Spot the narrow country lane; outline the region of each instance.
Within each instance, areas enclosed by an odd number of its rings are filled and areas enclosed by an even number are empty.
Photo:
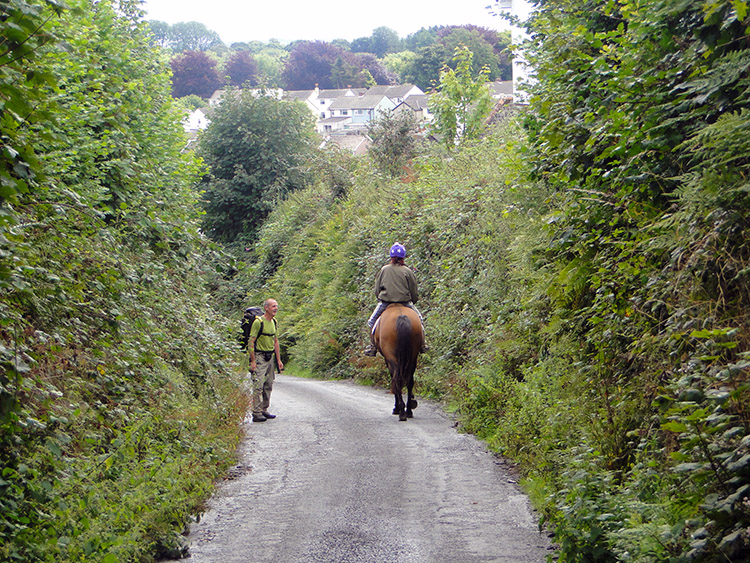
[[[510,562],[543,562],[551,551],[546,534],[540,533],[527,501],[502,464],[474,438],[457,432],[451,420],[437,406],[421,400],[413,419],[401,423],[391,412],[394,397],[383,390],[359,386],[349,382],[319,381],[280,376],[275,384],[271,409],[279,418],[261,423],[250,423],[232,479],[222,482],[201,521],[193,525],[189,538],[191,563],[274,562],[378,563],[391,562],[427,563]]]

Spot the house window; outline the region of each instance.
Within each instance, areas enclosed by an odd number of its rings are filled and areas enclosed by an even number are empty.
[[[332,126],[328,125],[326,125],[324,126],[325,132],[331,132],[332,130]]]
[[[354,110],[354,114],[357,115],[362,115],[366,113],[365,110]]]
[[[327,116],[326,115],[325,112],[321,112],[320,114],[320,118],[323,119]]]
[[[341,113],[342,116],[344,116],[348,115],[348,110],[342,110]]]
[[[323,105],[325,105],[325,100],[320,100],[320,104]]]

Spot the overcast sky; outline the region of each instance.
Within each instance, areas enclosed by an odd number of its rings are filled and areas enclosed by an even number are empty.
[[[329,41],[339,38],[349,40],[370,36],[374,28],[385,26],[395,30],[402,38],[423,28],[439,25],[456,25],[471,24],[498,30],[510,29],[504,19],[491,15],[488,5],[497,10],[496,0],[380,0],[376,2],[358,2],[349,0],[144,0],[145,19],[163,21],[170,24],[193,21],[200,22],[219,34],[225,44],[244,41],[277,39],[284,43],[293,40],[318,40]],[[524,10],[525,0],[512,0]]]

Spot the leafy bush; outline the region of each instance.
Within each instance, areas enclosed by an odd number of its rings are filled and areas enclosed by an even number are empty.
[[[0,109],[3,140],[11,138],[18,149],[3,150],[2,237],[10,251],[1,253],[3,296],[0,306],[0,434],[0,559],[7,561],[146,561],[181,549],[180,536],[190,516],[200,510],[216,476],[232,460],[245,399],[239,391],[227,323],[212,310],[205,287],[215,251],[199,232],[194,185],[200,168],[193,158],[179,153],[185,142],[169,92],[169,80],[164,61],[150,46],[135,3],[74,2],[64,11],[56,3],[15,1],[1,27],[11,49],[2,64],[12,68],[17,85],[8,90],[14,101]],[[33,119],[21,120],[17,109],[34,106]]]

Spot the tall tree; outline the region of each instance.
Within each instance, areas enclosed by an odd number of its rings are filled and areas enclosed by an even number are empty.
[[[301,103],[275,99],[265,95],[256,96],[248,91],[230,90],[212,116],[211,124],[202,137],[199,151],[212,171],[205,181],[205,203],[204,230],[215,240],[233,245],[252,244],[255,236],[263,221],[279,199],[305,186],[308,180],[306,168],[315,146],[315,136],[312,118],[308,109]]]
[[[386,54],[391,53],[399,52],[402,48],[403,43],[395,30],[382,26],[373,30],[371,37],[371,53],[375,54],[378,58],[383,58]]]
[[[335,88],[332,78],[332,68],[338,58],[345,60],[346,52],[340,48],[322,41],[303,41],[295,45],[284,68],[283,77],[287,89],[294,90],[312,89],[316,84],[321,88]]]
[[[345,88],[354,84],[358,81],[359,70],[356,65],[344,60],[343,56],[339,56],[335,61],[331,67],[330,76],[331,82],[335,88]]]
[[[171,25],[165,22],[156,20],[152,20],[147,22],[154,39],[154,42],[161,47],[168,48],[171,43]]]
[[[218,33],[207,28],[204,24],[197,22],[182,22],[172,25],[170,31],[170,46],[175,52],[192,51],[204,51],[216,46],[223,45]]]
[[[418,138],[419,126],[411,110],[403,112],[391,112],[380,115],[369,124],[368,133],[373,140],[373,144],[368,153],[375,163],[378,169],[386,174],[397,177],[405,173],[411,161],[416,155],[419,142]]]
[[[402,77],[404,81],[412,83],[418,86],[424,91],[428,91],[436,86],[440,77],[440,72],[450,60],[450,55],[442,44],[438,43],[419,48],[412,59],[408,61],[403,71]]]
[[[473,54],[466,46],[456,48],[453,60],[456,66],[455,70],[446,66],[441,73],[440,80],[437,91],[430,99],[429,106],[435,116],[434,129],[444,140],[449,148],[466,140],[478,137],[492,108],[492,98],[489,91],[487,80],[488,69],[482,69],[478,77],[474,77],[472,69]]]
[[[247,83],[253,86],[258,85],[258,63],[248,51],[240,50],[232,53],[227,61],[225,65],[225,73],[229,78],[229,83],[234,86],[240,86]]]
[[[372,44],[372,37],[361,37],[353,40],[350,45],[350,50],[355,53],[370,53],[374,52],[374,48]]]
[[[173,85],[172,89],[174,97],[181,97],[194,94],[204,98],[210,97],[216,89],[221,88],[222,82],[219,76],[216,62],[202,51],[187,51],[171,59],[171,65],[173,76],[172,81]]]

